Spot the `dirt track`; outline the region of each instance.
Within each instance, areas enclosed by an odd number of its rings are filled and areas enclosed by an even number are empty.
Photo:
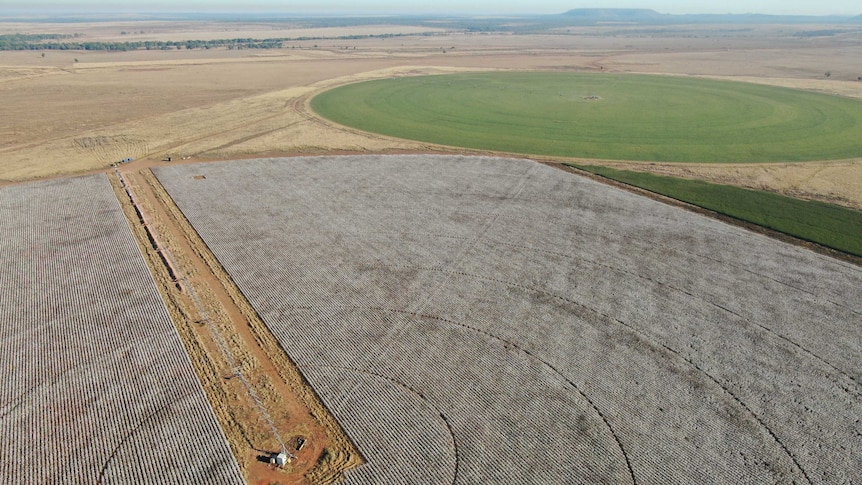
[[[117,178],[113,177],[115,187],[179,332],[239,464],[250,483],[305,484],[330,482],[346,470],[361,463],[361,458],[336,422],[326,410],[242,295],[149,172],[124,171],[121,176],[134,196],[138,212]],[[280,445],[262,417],[261,411],[269,414],[286,446],[298,457],[284,470],[275,469],[265,461],[271,453],[280,451]],[[259,410],[254,399],[230,367],[229,359],[235,359],[263,408]],[[296,449],[297,437],[305,442],[300,451]],[[219,342],[222,338],[230,356],[226,356]]]

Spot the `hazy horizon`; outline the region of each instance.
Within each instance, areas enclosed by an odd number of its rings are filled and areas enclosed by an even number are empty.
[[[822,16],[829,15],[854,16],[862,14],[862,8],[854,2],[833,0],[814,3],[796,0],[758,2],[755,9],[750,1],[730,0],[719,2],[700,2],[696,4],[687,1],[669,0],[621,0],[614,3],[565,1],[510,2],[500,7],[499,2],[487,0],[475,0],[467,2],[452,0],[437,0],[433,8],[409,6],[390,0],[374,0],[307,2],[284,2],[276,0],[255,0],[247,3],[234,0],[183,0],[175,2],[151,2],[95,0],[36,0],[25,2],[14,0],[0,7],[0,11],[16,11],[42,14],[107,13],[244,13],[275,13],[305,15],[425,15],[429,14],[494,15],[529,14],[557,14],[579,8],[633,8],[648,9],[669,14],[750,14]]]

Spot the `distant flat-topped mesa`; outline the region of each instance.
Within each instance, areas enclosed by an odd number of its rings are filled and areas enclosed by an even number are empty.
[[[567,11],[563,15],[585,19],[589,19],[597,21],[639,21],[661,19],[665,19],[671,17],[671,15],[663,14],[651,9],[628,9],[606,8],[581,8]]]
[[[568,10],[561,15],[575,20],[577,24],[587,25],[603,23],[667,24],[730,23],[770,24],[783,23],[862,23],[862,15],[854,17],[833,15],[827,16],[772,15],[752,13],[740,14],[665,14],[649,9],[584,8]]]

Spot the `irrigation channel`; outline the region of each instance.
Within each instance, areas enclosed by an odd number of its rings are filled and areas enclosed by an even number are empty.
[[[359,455],[352,449],[338,426],[316,399],[274,338],[257,319],[256,315],[226,275],[220,274],[220,267],[191,229],[184,226],[182,216],[149,172],[123,172],[115,168],[115,190],[124,203],[126,213],[133,226],[153,272],[160,273],[156,278],[195,367],[238,462],[249,480],[271,483],[297,483],[309,476],[339,476],[344,468],[359,461]],[[291,458],[285,467],[274,466],[270,459],[281,453]]]

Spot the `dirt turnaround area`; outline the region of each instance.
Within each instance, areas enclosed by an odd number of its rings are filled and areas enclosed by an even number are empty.
[[[275,159],[163,167],[154,173],[368,461],[346,473],[346,483],[854,483],[862,480],[862,367],[858,358],[862,345],[862,271],[855,266],[528,160],[417,155]]]

